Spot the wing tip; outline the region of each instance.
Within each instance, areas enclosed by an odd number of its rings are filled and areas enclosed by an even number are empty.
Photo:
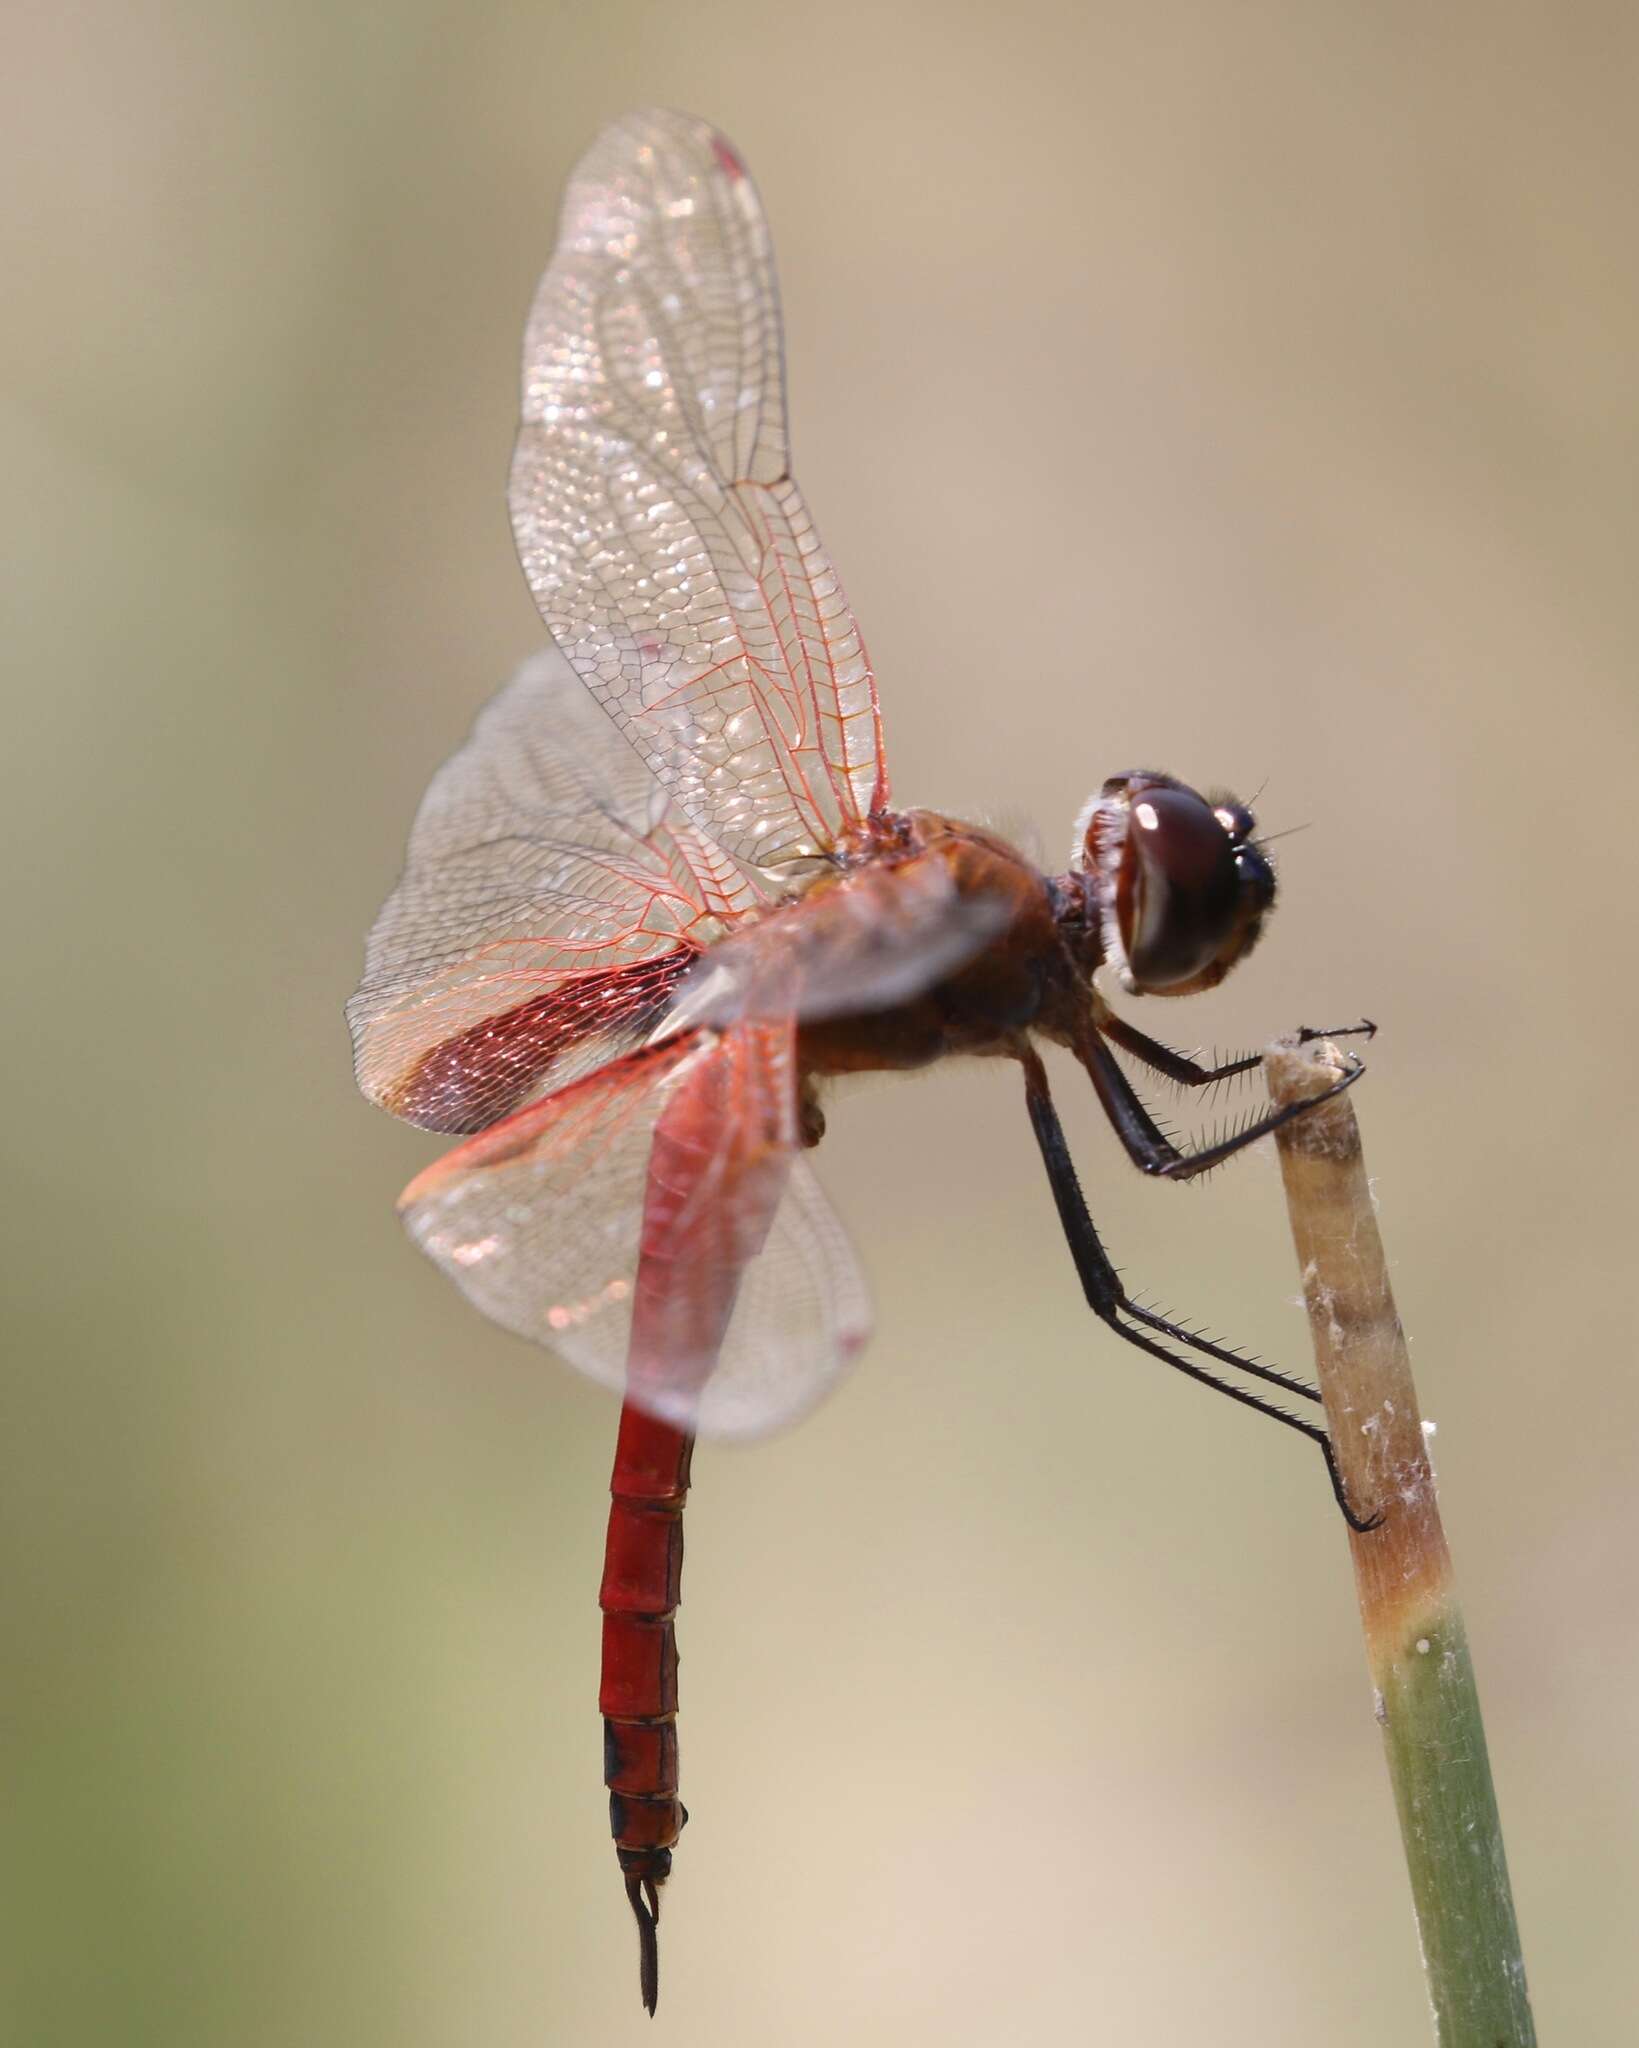
[[[655,103],[632,108],[604,124],[576,166],[576,175],[601,175],[605,153],[617,153],[622,159],[660,142],[700,158],[702,170],[720,172],[731,185],[752,189],[752,180],[744,155],[729,137],[708,120],[682,109]]]

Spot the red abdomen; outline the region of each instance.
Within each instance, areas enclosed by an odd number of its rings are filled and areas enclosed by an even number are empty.
[[[743,1272],[765,1239],[789,1172],[796,1118],[791,1021],[739,1025],[724,1041],[707,1040],[707,1056],[679,1070],[679,1084],[658,1116],[650,1151],[627,1362],[627,1385],[686,1421],[718,1362]],[[600,1605],[604,1613],[601,1703],[613,1835],[640,1937],[642,1999],[652,2014],[657,1999],[659,1889],[671,1871],[671,1851],[687,1816],[678,1795],[676,1611],[683,1554],[682,1516],[689,1483],[693,1434],[678,1421],[661,1421],[628,1398],[620,1422]]]
[[[674,1614],[679,1600],[683,1544],[683,1516],[693,1438],[629,1405],[623,1409],[611,1489],[611,1504],[600,1603],[604,1617],[600,1708],[604,1718],[605,1781],[610,1791],[612,1832],[629,1888],[658,1886],[670,1872],[672,1847],[687,1817],[678,1794],[677,1669]]]

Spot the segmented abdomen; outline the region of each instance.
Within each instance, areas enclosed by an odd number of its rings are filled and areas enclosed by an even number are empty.
[[[604,1616],[600,1708],[604,1717],[605,1781],[610,1791],[612,1831],[622,1869],[629,1879],[656,1886],[670,1873],[671,1851],[686,1818],[678,1793],[676,1609],[680,1593],[684,1508],[693,1438],[629,1405],[623,1409],[611,1487],[611,1503],[600,1603]]]

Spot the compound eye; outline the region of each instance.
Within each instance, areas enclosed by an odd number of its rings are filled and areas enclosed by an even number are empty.
[[[1155,994],[1195,981],[1220,957],[1234,932],[1240,911],[1241,879],[1231,825],[1199,795],[1186,788],[1153,784],[1132,796],[1118,894],[1122,938],[1135,985]]]

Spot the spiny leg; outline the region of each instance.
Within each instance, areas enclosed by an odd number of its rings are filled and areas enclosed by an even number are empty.
[[[1025,1071],[1028,1104],[1061,1218],[1090,1305],[1103,1320],[1124,1315],[1225,1366],[1275,1385],[1290,1395],[1319,1403],[1319,1389],[1294,1376],[1204,1337],[1197,1332],[1131,1300],[1105,1250],[1090,1217],[1049,1089],[1045,1069],[1035,1049],[1027,1044],[1018,1053]]]
[[[1121,1318],[1137,1320],[1212,1358],[1309,1399],[1319,1399],[1316,1390],[1274,1369],[1242,1358],[1150,1313],[1135,1308],[1127,1297],[1093,1224],[1048,1086],[1045,1068],[1033,1047],[1020,1047],[1030,1115],[1064,1232],[1089,1306],[1096,1316],[1124,1340],[1190,1378],[1307,1437],[1321,1449],[1337,1505],[1351,1528],[1362,1534],[1379,1526],[1381,1514],[1363,1518],[1354,1511],[1345,1492],[1327,1431],[1222,1378],[1196,1362],[1181,1357]]]
[[[1200,1089],[1255,1069],[1262,1064],[1262,1053],[1250,1053],[1208,1066],[1157,1041],[1118,1015],[1109,1005],[1100,1001],[1097,1008],[1097,1027],[1103,1035],[1156,1072],[1181,1086]],[[1320,1039],[1361,1035],[1370,1040],[1378,1029],[1372,1020],[1364,1019],[1353,1025],[1329,1030],[1304,1026],[1292,1035],[1300,1045]]]
[[[1201,1174],[1300,1115],[1352,1085],[1366,1069],[1357,1058],[1351,1070],[1322,1094],[1269,1113],[1229,1136],[1191,1153],[1184,1153],[1163,1133],[1145,1108],[1096,1027],[1089,1025],[1082,1031],[1073,1048],[1091,1077],[1100,1101],[1128,1156],[1143,1171],[1154,1176],[1183,1181]]]

